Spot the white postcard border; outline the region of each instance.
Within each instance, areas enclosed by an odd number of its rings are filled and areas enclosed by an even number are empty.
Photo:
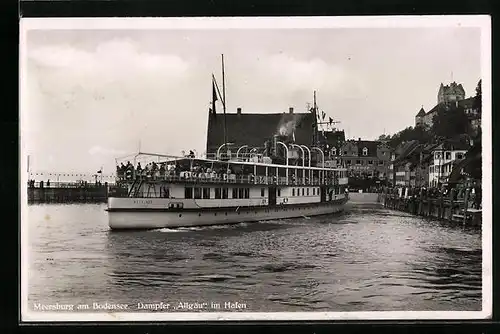
[[[329,17],[248,17],[216,18],[210,17],[188,18],[21,18],[20,25],[20,121],[19,127],[20,141],[20,190],[21,210],[20,214],[21,256],[21,321],[30,322],[57,322],[80,321],[85,322],[112,321],[209,321],[232,320],[418,320],[438,320],[483,319],[492,317],[492,170],[491,121],[491,17],[486,15],[451,15],[449,16],[389,16]],[[27,91],[25,72],[27,67],[26,50],[26,34],[28,30],[43,29],[122,29],[127,30],[160,29],[315,29],[340,28],[403,28],[474,27],[481,29],[481,71],[483,104],[482,127],[483,226],[482,233],[482,311],[398,311],[376,312],[217,312],[203,313],[199,312],[143,313],[73,313],[35,312],[28,309],[28,229],[25,218],[27,214],[27,193],[25,189],[28,180],[26,147],[23,138],[23,130],[26,120],[27,100],[23,98]]]

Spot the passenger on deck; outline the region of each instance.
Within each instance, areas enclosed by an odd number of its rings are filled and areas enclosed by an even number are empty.
[[[195,158],[195,155],[193,151],[191,150],[190,149],[189,156],[191,158]]]

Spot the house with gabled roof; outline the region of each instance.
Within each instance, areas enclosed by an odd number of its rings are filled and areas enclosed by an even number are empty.
[[[369,177],[373,178],[386,179],[387,177],[391,154],[391,149],[386,142],[363,140],[359,137],[358,140],[348,140],[338,147],[332,148],[329,153],[331,158],[335,161],[337,161],[337,165],[342,165],[347,167],[349,175],[353,177]]]
[[[207,155],[216,153],[219,147],[226,143],[224,136],[224,132],[226,132],[227,144],[236,154],[236,150],[244,145],[248,145],[248,149],[259,148],[263,148],[266,141],[272,139],[274,135],[279,135],[285,137],[299,145],[311,145],[313,139],[315,120],[315,116],[312,112],[302,113],[295,113],[293,108],[289,108],[288,112],[261,114],[263,113],[244,113],[241,108],[237,108],[236,113],[226,113],[226,115],[219,113],[216,114],[211,112],[208,119],[207,140],[206,149]]]

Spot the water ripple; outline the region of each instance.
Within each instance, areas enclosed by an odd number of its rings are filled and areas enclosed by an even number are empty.
[[[228,225],[144,231],[110,232],[107,227],[107,216],[103,205],[29,205],[29,298],[46,303],[68,301],[78,304],[81,300],[115,302],[154,301],[165,297],[173,302],[192,300],[237,300],[246,303],[250,311],[372,311],[395,310],[477,310],[481,308],[482,268],[481,231],[455,226],[373,206],[365,206],[357,204],[341,215]],[[48,214],[50,222],[44,219]]]

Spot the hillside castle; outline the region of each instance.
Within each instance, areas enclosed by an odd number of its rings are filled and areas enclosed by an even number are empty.
[[[439,89],[437,97],[437,105],[427,112],[422,107],[416,115],[415,118],[415,126],[421,126],[432,127],[434,117],[438,112],[438,111],[446,109],[453,105],[457,107],[463,108],[464,112],[471,118],[471,124],[474,128],[480,125],[475,122],[478,112],[474,107],[473,103],[474,99],[473,97],[465,98],[465,91],[462,85],[455,82],[453,82],[446,86],[441,83]]]

